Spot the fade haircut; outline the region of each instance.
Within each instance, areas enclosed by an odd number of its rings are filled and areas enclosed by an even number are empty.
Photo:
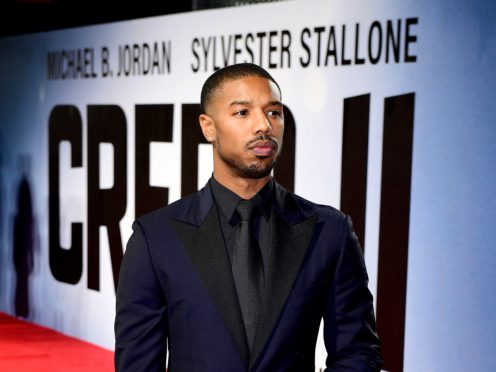
[[[239,63],[222,68],[213,73],[205,82],[201,91],[201,111],[204,115],[206,112],[206,108],[211,101],[216,92],[218,91],[222,84],[228,81],[237,80],[246,77],[255,76],[265,78],[273,82],[277,87],[281,97],[281,90],[275,79],[264,69],[256,64],[248,63]]]

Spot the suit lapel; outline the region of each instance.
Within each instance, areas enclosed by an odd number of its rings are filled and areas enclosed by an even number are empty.
[[[250,368],[254,365],[268,339],[272,333],[289,294],[295,281],[311,239],[317,219],[316,215],[307,216],[294,204],[288,203],[289,194],[278,187],[278,198],[283,206],[281,210],[273,209],[271,214],[272,222],[271,245],[267,279],[261,318],[250,357]],[[283,199],[279,198],[282,191]]]
[[[197,273],[210,296],[234,341],[244,361],[248,363],[248,347],[243,327],[242,317],[233,281],[230,263],[227,255],[216,208],[211,197],[210,190],[207,186],[198,195],[199,200],[193,201],[189,210],[197,213],[193,216],[183,215],[180,221],[174,219],[173,224],[176,232],[183,243],[186,252]]]

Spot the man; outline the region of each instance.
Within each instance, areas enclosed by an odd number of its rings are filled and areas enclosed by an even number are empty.
[[[139,218],[133,225],[134,232],[128,243],[121,270],[117,298],[115,363],[118,371],[165,371],[166,343],[169,350],[168,371],[314,371],[315,347],[320,321],[324,319],[324,337],[328,356],[326,362],[329,371],[379,371],[382,364],[373,311],[373,299],[367,288],[367,275],[362,255],[349,218],[331,207],[314,204],[285,190],[272,179],[271,171],[281,150],[284,126],[280,87],[265,70],[253,64],[238,64],[221,69],[208,78],[203,87],[201,97],[202,111],[199,120],[204,136],[213,145],[214,167],[213,176],[203,189],[162,209]]]

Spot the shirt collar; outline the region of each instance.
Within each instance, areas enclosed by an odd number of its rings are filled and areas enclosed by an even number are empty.
[[[233,223],[237,223],[237,218],[235,212],[235,208],[242,199],[242,198],[221,184],[212,176],[209,181],[210,187],[217,205],[224,218],[228,221]],[[273,195],[274,181],[272,176],[267,183],[256,195],[251,198],[251,201],[256,205],[263,216],[267,219],[270,217],[270,213]]]

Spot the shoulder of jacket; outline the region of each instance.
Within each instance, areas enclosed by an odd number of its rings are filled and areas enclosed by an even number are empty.
[[[163,207],[144,214],[138,217],[136,220],[139,224],[144,226],[167,220],[175,216],[180,212],[188,208],[195,197],[199,193],[197,192],[177,200],[168,205]]]
[[[302,212],[308,215],[314,214],[318,215],[320,220],[326,220],[338,222],[342,223],[347,219],[347,215],[338,209],[330,205],[320,204],[309,200],[285,189],[278,184],[279,192],[286,195],[285,198],[290,198],[298,207]]]

